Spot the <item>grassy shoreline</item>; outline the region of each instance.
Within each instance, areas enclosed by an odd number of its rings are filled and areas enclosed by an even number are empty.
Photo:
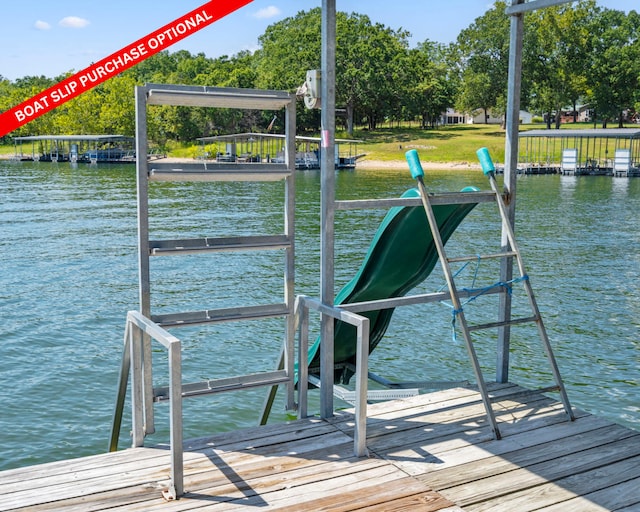
[[[362,131],[356,132],[352,138],[364,141],[359,146],[358,151],[366,154],[365,160],[380,162],[400,161],[404,163],[406,151],[413,149],[417,150],[423,164],[447,164],[463,167],[467,165],[474,165],[477,161],[475,151],[481,147],[487,147],[496,161],[504,161],[504,143],[505,131],[498,125],[452,125],[429,130],[424,130],[417,128],[382,128],[373,132]],[[346,134],[341,133],[336,136],[347,138]]]

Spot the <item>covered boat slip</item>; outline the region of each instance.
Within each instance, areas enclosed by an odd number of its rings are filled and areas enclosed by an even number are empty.
[[[134,138],[121,135],[39,135],[37,136],[14,137],[15,151],[14,159],[23,160],[59,162],[105,163],[126,162],[135,162]]]
[[[494,441],[478,391],[461,387],[373,405],[369,408],[368,458],[353,456],[354,411],[340,411],[328,421],[312,418],[219,434],[188,442],[185,447],[185,495],[179,500],[165,502],[159,491],[170,484],[170,456],[167,447],[144,447],[0,472],[0,511],[83,511],[116,510],[139,511],[271,510],[292,511],[382,511],[397,510],[453,512],[472,511],[524,512],[531,510],[576,512],[640,510],[640,433],[577,410],[575,422],[567,422],[561,404],[541,394],[517,394],[523,389],[507,384],[491,384],[490,391],[499,411],[498,420],[505,437]]]
[[[632,128],[620,129],[576,129],[532,130],[520,132],[518,171],[527,174],[537,174],[556,173],[576,175],[595,175],[640,176],[640,129]]]
[[[221,163],[284,163],[285,135],[280,134],[248,132],[244,133],[204,137],[197,139],[202,144],[202,149],[199,159],[210,160]],[[320,137],[295,136],[296,152],[296,169],[305,170],[320,169],[321,153],[321,141]],[[351,169],[355,167],[357,159],[363,155],[357,153],[357,145],[362,141],[351,139],[335,139],[335,168],[340,169]]]

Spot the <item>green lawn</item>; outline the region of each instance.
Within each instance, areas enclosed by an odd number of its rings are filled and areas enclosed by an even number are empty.
[[[15,152],[15,148],[13,144],[8,144],[6,145],[0,145],[0,155],[13,155]]]
[[[365,141],[358,146],[358,151],[367,154],[367,159],[384,161],[403,160],[405,152],[410,149],[416,149],[423,161],[440,162],[452,162],[477,161],[476,150],[481,147],[487,147],[491,153],[495,161],[503,161],[505,133],[498,125],[460,125],[443,127],[431,130],[423,130],[416,128],[382,128],[374,132],[362,131],[355,132],[353,138]],[[347,133],[339,133],[336,137],[347,137]]]

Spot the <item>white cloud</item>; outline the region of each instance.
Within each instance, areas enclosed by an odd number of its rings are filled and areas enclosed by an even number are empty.
[[[74,16],[69,16],[64,18],[59,21],[59,26],[67,28],[83,28],[89,25],[90,21],[83,18],[78,17]]]
[[[51,25],[47,22],[41,20],[37,20],[34,25],[34,27],[38,30],[49,30],[51,27]]]
[[[275,17],[281,14],[281,12],[279,8],[275,6],[268,6],[257,11],[253,16],[260,19],[266,19]]]

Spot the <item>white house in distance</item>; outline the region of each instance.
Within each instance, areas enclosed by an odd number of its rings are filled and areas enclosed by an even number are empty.
[[[445,125],[466,124],[503,124],[503,116],[493,116],[490,110],[486,122],[485,120],[485,115],[483,110],[474,111],[473,114],[467,114],[458,112],[451,108],[449,108],[441,118],[441,124]],[[533,114],[521,109],[519,115],[520,124],[532,124]]]

